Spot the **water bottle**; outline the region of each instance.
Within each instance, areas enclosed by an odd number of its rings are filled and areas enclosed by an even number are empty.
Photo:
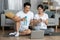
[[[27,16],[25,16],[25,18],[24,25],[27,26]]]

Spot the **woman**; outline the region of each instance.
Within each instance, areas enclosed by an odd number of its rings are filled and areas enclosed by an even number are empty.
[[[32,28],[35,30],[44,30],[44,34],[50,34],[55,31],[53,30],[55,29],[51,28],[47,29],[48,21],[48,15],[43,11],[45,10],[43,4],[42,6],[41,4],[37,6],[38,14],[35,14],[34,21],[35,25],[34,23],[35,27]]]
[[[48,20],[48,16],[45,12],[44,14],[44,9],[43,4],[42,6],[41,4],[37,6],[38,14],[35,14],[35,18],[34,16],[35,21],[37,24],[34,28],[35,30],[46,29],[47,29]]]

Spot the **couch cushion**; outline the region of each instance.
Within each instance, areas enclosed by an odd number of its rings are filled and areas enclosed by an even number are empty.
[[[55,13],[51,11],[47,10],[44,12],[47,13],[50,19],[51,18],[55,18]]]
[[[6,22],[4,22],[8,25],[14,25],[16,23],[14,21],[10,19],[6,19]]]
[[[4,10],[5,14],[7,12],[13,12],[15,14],[20,11],[18,10]]]

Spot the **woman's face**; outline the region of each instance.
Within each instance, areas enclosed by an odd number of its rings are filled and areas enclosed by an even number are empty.
[[[38,9],[38,13],[40,14],[43,13],[43,10],[40,6]]]

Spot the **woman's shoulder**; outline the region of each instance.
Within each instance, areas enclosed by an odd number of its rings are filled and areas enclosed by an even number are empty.
[[[48,16],[48,14],[46,13],[43,14],[46,16]]]

